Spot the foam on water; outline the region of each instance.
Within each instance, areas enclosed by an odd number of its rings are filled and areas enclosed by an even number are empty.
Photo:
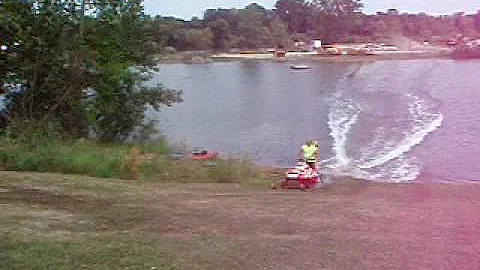
[[[331,131],[330,135],[334,140],[333,144],[333,148],[335,156],[337,162],[335,165],[338,167],[344,167],[349,165],[350,159],[347,154],[345,144],[346,146],[347,138],[348,134],[353,124],[357,122],[360,109],[357,105],[350,100],[336,100],[328,115],[328,125]]]
[[[415,130],[418,130],[412,133],[408,133],[393,149],[389,149],[385,152],[381,153],[370,161],[365,163],[357,166],[363,169],[367,169],[379,166],[384,164],[399,157],[403,154],[408,152],[415,146],[421,143],[427,135],[434,131],[440,127],[443,121],[443,115],[440,114],[438,117],[431,122],[426,124],[421,127],[416,127]]]
[[[398,137],[398,132],[387,133],[392,132],[381,126],[376,129],[375,138],[366,148],[362,150],[362,154],[360,158],[355,160],[347,154],[346,148],[351,128],[359,119],[360,107],[350,99],[338,99],[334,101],[328,116],[328,125],[330,129],[330,135],[333,139],[333,149],[336,157],[321,161],[325,167],[333,169],[336,175],[345,175],[370,180],[397,182],[411,181],[416,179],[421,172],[421,166],[415,162],[412,158],[407,158],[406,154],[412,150],[415,146],[421,144],[425,139],[427,135],[435,131],[441,126],[444,119],[443,115],[435,110],[437,110],[434,105],[428,104],[426,100],[422,99],[418,96],[411,94],[405,96],[410,100],[407,107],[411,123],[405,127],[405,131],[401,132],[404,138]],[[333,97],[337,98],[342,95],[338,93]],[[336,163],[331,163],[334,159]]]
[[[411,94],[407,94],[408,97],[412,99],[408,109],[411,116],[413,124],[411,130],[404,132],[404,138],[397,142],[394,146],[386,147],[379,153],[363,164],[358,165],[359,168],[364,169],[368,169],[382,165],[390,161],[400,157],[411,150],[415,146],[423,142],[426,136],[436,130],[441,126],[444,119],[443,115],[440,113],[433,113],[429,112],[429,108],[425,105],[425,101],[416,96]]]
[[[415,180],[420,174],[422,169],[420,165],[414,164],[413,164],[408,160],[406,160],[400,159],[398,165],[394,167],[391,171],[391,176],[389,177],[390,181],[396,182],[411,181]]]

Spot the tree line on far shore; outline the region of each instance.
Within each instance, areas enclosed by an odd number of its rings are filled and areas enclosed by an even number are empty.
[[[250,4],[242,9],[226,9],[222,8],[206,10],[202,19],[195,17],[187,21],[178,18],[157,16],[148,19],[148,23],[152,29],[154,41],[159,49],[168,48],[182,51],[195,50],[204,50],[227,51],[233,48],[244,49],[255,49],[261,47],[282,47],[289,48],[296,41],[306,41],[319,38],[324,43],[355,42],[387,42],[396,37],[404,37],[410,40],[423,42],[428,41],[443,43],[450,39],[459,40],[465,37],[480,37],[480,11],[475,14],[467,14],[459,12],[451,15],[434,16],[423,13],[416,14],[402,13],[397,10],[392,9],[372,15],[364,14],[362,10],[363,5],[360,0],[277,0],[274,9],[269,10],[255,3]]]

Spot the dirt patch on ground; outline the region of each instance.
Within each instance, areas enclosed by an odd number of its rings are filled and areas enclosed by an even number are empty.
[[[480,221],[480,204],[476,199],[480,191],[479,187],[449,187],[425,185],[390,186],[386,185],[352,184],[351,188],[340,186],[308,193],[275,191],[239,192],[225,197],[201,192],[185,195],[156,197],[145,211],[144,232],[152,238],[167,239],[190,243],[192,248],[208,245],[212,253],[197,253],[182,245],[178,249],[179,260],[183,260],[191,268],[196,266],[187,263],[204,260],[222,262],[216,266],[229,265],[226,269],[418,269],[477,269],[480,265],[480,257],[477,253],[480,243],[480,229],[477,225]]]
[[[80,229],[91,236],[100,233],[118,234],[127,233],[144,242],[146,247],[157,247],[160,255],[173,259],[178,269],[480,269],[480,225],[480,202],[478,198],[480,186],[474,185],[420,184],[396,185],[386,185],[355,181],[340,181],[311,192],[269,190],[267,182],[264,189],[242,187],[229,184],[166,184],[144,183],[141,187],[135,186],[136,192],[111,194],[107,199],[87,195],[57,194],[42,189],[13,187],[0,184],[0,203],[2,211],[16,211],[37,205],[42,212],[36,217],[61,212],[65,220],[84,219],[93,223],[73,223],[75,228],[66,228],[71,231]],[[10,226],[26,227],[35,219],[30,219],[23,223],[2,215],[11,222]]]
[[[11,203],[20,202],[24,204],[44,206],[45,207],[74,212],[87,212],[101,208],[107,207],[107,206],[112,204],[111,200],[100,199],[89,196],[75,195],[63,194],[43,189],[22,187],[18,186],[13,186],[9,187],[2,187],[3,191],[0,196],[0,203]]]
[[[120,199],[115,197],[101,198],[94,196],[83,195],[63,194],[43,189],[19,187],[20,186],[13,186],[9,187],[1,187],[2,191],[0,194],[0,204],[5,210],[1,216],[6,217],[8,209],[14,206],[22,206],[23,210],[15,209],[10,209],[11,218],[16,219],[30,229],[43,229],[63,231],[64,230],[73,230],[77,232],[87,232],[96,231],[97,233],[128,230],[138,226],[144,218],[143,216],[145,205],[138,201],[129,205],[124,205]]]

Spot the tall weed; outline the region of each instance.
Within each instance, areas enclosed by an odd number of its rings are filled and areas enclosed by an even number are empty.
[[[169,148],[163,139],[156,144],[144,143],[140,145],[118,144],[107,145],[87,140],[72,140],[64,139],[54,126],[50,126],[42,131],[42,124],[34,127],[26,125],[23,133],[21,124],[10,128],[1,142],[0,153],[0,167],[7,170],[22,171],[54,172],[72,174],[78,174],[108,178],[136,179],[166,182],[178,182],[199,183],[204,182],[227,183],[248,183],[257,182],[261,177],[254,165],[247,157],[238,159],[229,157],[212,161],[194,161],[186,157],[171,159],[168,154]]]

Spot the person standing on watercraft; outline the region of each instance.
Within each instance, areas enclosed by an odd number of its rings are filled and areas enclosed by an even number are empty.
[[[318,140],[308,140],[301,148],[301,153],[303,153],[303,158],[307,165],[315,171],[316,171],[316,162],[319,156],[318,145]]]

